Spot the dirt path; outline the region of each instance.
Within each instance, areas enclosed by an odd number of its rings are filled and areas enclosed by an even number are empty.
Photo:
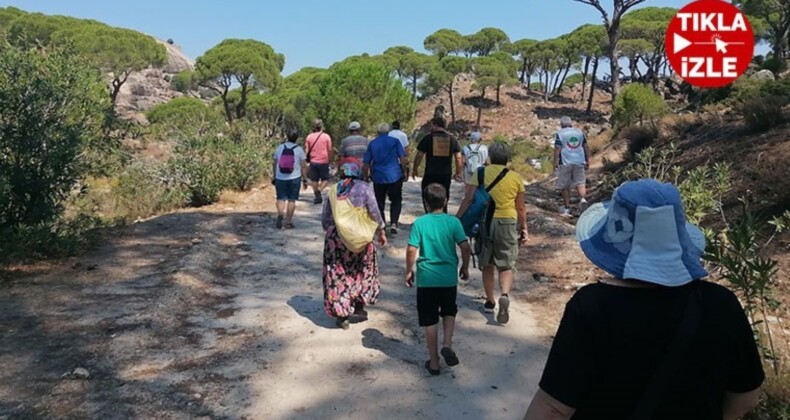
[[[48,267],[35,267],[0,289],[0,419],[30,417],[157,418],[396,418],[521,418],[537,385],[548,348],[526,301],[515,299],[510,324],[502,328],[483,312],[479,270],[460,288],[456,348],[462,363],[433,379],[421,365],[427,356],[421,331],[417,326],[414,290],[401,285],[407,228],[381,254],[382,293],[379,303],[370,309],[371,319],[342,332],[323,311],[320,271],[323,242],[318,207],[301,201],[295,231],[275,231],[269,190],[253,192],[232,209],[226,205],[157,217],[118,232],[106,245],[87,256]],[[403,223],[408,225],[422,212],[418,182],[407,183]],[[91,375],[87,380],[68,374],[81,367]],[[524,285],[518,281],[513,295],[524,294]],[[456,206],[461,188],[455,184],[453,194]]]

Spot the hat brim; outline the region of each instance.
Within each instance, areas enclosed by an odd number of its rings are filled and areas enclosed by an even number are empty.
[[[601,203],[596,203],[590,206],[579,218],[576,225],[576,235],[582,249],[589,260],[598,267],[615,276],[623,272],[623,267],[628,255],[620,255],[621,259],[612,258],[612,249],[602,249],[595,245],[595,241],[589,241],[604,228],[607,222],[608,210],[613,201],[608,201]],[[704,253],[706,240],[703,232],[695,225],[687,223],[685,227],[692,245],[696,249],[695,253],[700,255]],[[686,284],[695,278],[668,278],[663,275],[652,278],[637,279],[666,286],[680,286]],[[701,276],[708,274],[700,264],[694,271]]]

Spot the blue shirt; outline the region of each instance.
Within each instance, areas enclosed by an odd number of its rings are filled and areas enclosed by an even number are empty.
[[[374,183],[379,184],[388,184],[395,183],[401,180],[404,176],[399,158],[405,157],[405,151],[401,143],[398,139],[385,135],[380,135],[371,141],[365,154],[363,162],[371,168],[371,178]]]

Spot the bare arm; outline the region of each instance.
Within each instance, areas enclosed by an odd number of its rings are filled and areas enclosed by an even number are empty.
[[[465,280],[468,279],[469,264],[471,256],[471,248],[468,241],[467,241],[460,244],[462,256],[461,278]]]
[[[555,171],[556,171],[559,165],[560,158],[561,148],[560,146],[555,146],[554,150],[553,159],[553,166]]]
[[[461,203],[457,213],[457,217],[462,217],[466,212],[473,201],[474,195],[478,187],[474,185],[468,185],[465,191],[465,195]]]
[[[408,159],[408,155],[405,156],[400,158],[400,163],[402,171],[404,178],[407,177],[407,171]]]
[[[517,213],[519,232],[520,233],[519,237],[523,245],[528,238],[527,213],[527,209],[524,192],[519,192],[516,198],[516,203]]]
[[[412,179],[416,178],[416,173],[422,162],[425,156],[425,152],[420,152],[418,151],[415,156],[414,163],[411,169],[411,177]]]
[[[541,389],[535,394],[523,420],[568,420],[575,413],[575,409],[564,404],[555,399]]]
[[[367,164],[363,164],[362,171],[362,179],[366,181],[367,181],[371,178],[369,178],[370,166]]]
[[[414,267],[416,262],[418,250],[416,247],[409,245],[407,249],[406,256],[406,269],[404,279],[405,283],[408,287],[412,287],[414,283],[415,277]]]
[[[456,173],[455,178],[459,181],[463,179],[463,158],[462,154],[459,152],[455,154],[456,169]]]
[[[759,388],[746,393],[726,393],[724,397],[723,410],[724,420],[735,420],[740,418],[753,409],[759,404],[760,392]]]

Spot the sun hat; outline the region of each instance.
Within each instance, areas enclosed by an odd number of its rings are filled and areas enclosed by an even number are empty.
[[[480,132],[476,131],[471,133],[469,137],[471,142],[478,142],[480,141],[482,137]]]
[[[620,279],[634,279],[664,286],[677,287],[708,275],[700,261],[705,248],[705,237],[700,229],[686,221],[680,192],[675,186],[652,179],[644,179],[624,183],[615,190],[611,201],[593,204],[580,216],[576,228],[577,238],[584,253],[593,264]]]
[[[355,121],[354,121],[350,123],[348,127],[349,131],[361,130],[361,125],[359,122]]]

